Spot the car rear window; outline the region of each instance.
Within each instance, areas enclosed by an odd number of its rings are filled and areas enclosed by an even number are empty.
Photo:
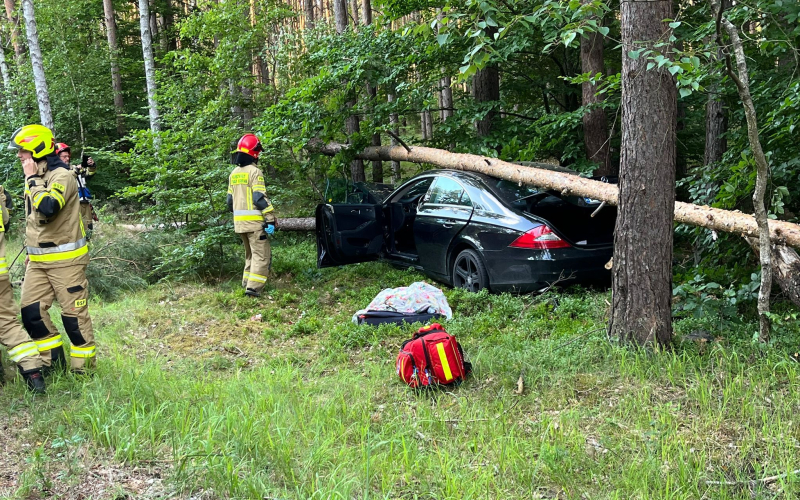
[[[520,185],[514,182],[501,179],[493,179],[493,186],[496,192],[502,200],[510,204],[511,204],[525,198],[539,193],[540,191],[537,187],[524,184]]]

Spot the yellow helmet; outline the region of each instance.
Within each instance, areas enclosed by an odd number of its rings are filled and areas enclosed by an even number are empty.
[[[31,152],[34,158],[42,158],[54,152],[55,150],[55,143],[52,131],[43,125],[33,124],[18,128],[13,134],[8,146],[12,150],[25,150]]]

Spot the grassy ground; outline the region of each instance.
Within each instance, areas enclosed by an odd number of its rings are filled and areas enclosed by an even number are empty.
[[[354,326],[349,318],[384,287],[406,285],[423,277],[373,262],[330,270],[316,270],[312,240],[274,246],[275,281],[260,301],[244,297],[235,281],[216,285],[163,283],[115,302],[91,304],[100,350],[98,376],[88,380],[62,375],[51,382],[46,397],[29,397],[18,380],[0,388],[0,498],[83,498],[299,498],[796,498],[800,484],[795,474],[753,484],[748,481],[798,470],[800,366],[779,350],[760,351],[745,341],[751,330],[729,331],[715,342],[683,342],[670,352],[637,352],[609,343],[602,329],[608,306],[608,292],[573,290],[540,296],[474,295],[445,289],[456,316],[446,327],[459,338],[475,368],[474,377],[456,389],[416,394],[403,386],[394,373],[394,360],[400,343],[410,335],[410,328]],[[695,327],[686,321],[675,328],[686,333]]]

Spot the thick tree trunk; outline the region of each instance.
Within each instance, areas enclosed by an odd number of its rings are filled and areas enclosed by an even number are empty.
[[[599,166],[593,174],[600,176],[616,176],[618,173],[611,161],[609,136],[607,120],[605,110],[599,107],[605,99],[597,94],[597,86],[585,81],[582,85],[582,106],[594,108],[582,116],[586,157]],[[593,32],[581,39],[581,73],[590,73],[593,77],[599,73],[604,75],[603,52],[604,36],[598,32]],[[590,3],[592,0],[583,0],[583,3]],[[596,16],[592,16],[594,20],[599,21]]]
[[[605,202],[610,205],[619,205],[619,190],[616,185],[550,170],[551,165],[541,164],[543,168],[534,168],[518,165],[493,158],[467,154],[453,153],[440,149],[417,146],[411,147],[407,150],[401,146],[383,146],[379,148],[368,147],[355,156],[365,160],[403,161],[433,165],[437,167],[482,173],[518,183],[532,185],[570,195],[587,197]],[[759,236],[759,230],[753,216],[738,212],[675,201],[673,218],[677,222],[742,236]],[[770,237],[773,242],[800,249],[800,225],[783,221],[769,220]],[[349,148],[346,144],[333,143],[325,144],[318,141],[310,141],[307,147],[310,152],[333,156]],[[644,198],[641,203],[647,203],[650,198]]]
[[[125,136],[124,108],[121,77],[119,63],[119,54],[117,40],[117,28],[115,18],[115,13],[112,0],[103,0],[105,23],[109,48],[111,66],[112,86],[114,97],[114,103],[116,118],[116,127],[119,138]]]
[[[355,30],[359,23],[358,0],[350,0],[350,10],[354,27]]]
[[[394,135],[391,139],[390,143],[392,147],[400,145],[394,136],[399,137],[399,123],[398,114],[393,112],[389,116],[389,121]],[[392,183],[396,186],[398,186],[401,179],[401,166],[400,161],[392,158],[391,161]],[[387,93],[387,99],[389,103],[395,102],[396,98],[394,93]]]
[[[150,29],[150,16],[148,0],[138,0],[140,19],[140,28],[147,90],[150,126],[151,132],[156,134],[160,131],[159,114],[155,97],[156,87],[155,63],[153,54],[152,41],[152,37]],[[159,144],[157,137],[155,144]]]
[[[473,78],[472,92],[474,98],[477,103],[497,102],[500,98],[499,73],[497,66],[488,64],[485,68],[476,72]],[[494,127],[499,120],[499,116],[494,108],[481,119],[476,121],[476,130],[479,137],[487,136],[491,133]]]
[[[19,28],[19,21],[15,11],[16,11],[16,6],[14,0],[4,0],[8,23],[9,23],[11,35],[11,40],[15,53],[15,61],[18,67],[22,67],[24,59],[25,49],[23,42],[22,44]]]
[[[800,257],[797,252],[793,249],[784,245],[779,245],[771,244],[771,263],[775,280],[783,292],[790,301],[798,307],[800,307]],[[758,238],[750,237],[745,237],[745,239],[759,258],[760,260],[760,243]]]
[[[761,267],[761,282],[758,299],[759,324],[759,340],[766,343],[769,339],[770,325],[768,316],[770,309],[770,296],[772,285],[772,277],[769,221],[764,199],[769,178],[769,165],[760,143],[756,112],[749,88],[749,78],[744,49],[736,27],[728,20],[722,16],[724,10],[719,8],[717,20],[717,41],[726,53],[726,66],[728,75],[736,84],[746,117],[749,143],[754,157],[757,169],[756,183],[752,199],[753,199],[755,217],[759,230],[759,255]],[[721,28],[725,29],[730,39],[734,52],[737,68],[735,73],[732,65],[728,46],[722,44]]]
[[[26,31],[29,49],[30,57],[33,69],[33,73],[37,99],[40,115],[41,123],[55,132],[48,90],[43,65],[42,55],[39,43],[38,34],[34,11],[33,0],[22,0],[23,14],[25,21]]]
[[[647,58],[629,58],[629,51],[651,46],[671,29],[663,20],[673,17],[672,1],[622,2],[621,19],[623,48],[622,83],[622,139],[618,215],[615,229],[612,303],[609,332],[623,343],[667,345],[672,339],[671,310],[672,282],[673,219],[675,209],[675,171],[677,95],[672,75],[665,69],[646,69]],[[659,52],[669,53],[669,47],[660,47]]]

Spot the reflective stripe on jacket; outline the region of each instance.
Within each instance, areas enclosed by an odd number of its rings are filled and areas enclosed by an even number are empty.
[[[27,218],[26,225],[26,245],[31,267],[62,267],[79,264],[87,264],[89,260],[84,228],[80,215],[80,204],[76,179],[69,169],[52,162],[54,166],[48,167],[47,160],[38,162],[39,176],[26,179],[25,204]]]
[[[233,211],[235,233],[245,233],[259,231],[263,228],[265,223],[275,223],[274,209],[266,194],[264,176],[255,164],[236,167],[229,176],[228,195],[228,201],[229,209]]]

